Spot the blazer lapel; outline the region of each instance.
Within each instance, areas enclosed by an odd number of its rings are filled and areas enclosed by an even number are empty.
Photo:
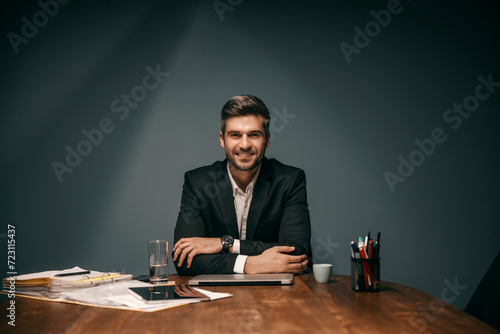
[[[271,171],[269,167],[267,158],[264,157],[263,162],[262,160],[261,170],[253,191],[252,199],[249,211],[247,222],[246,240],[253,240],[254,235],[257,228],[264,205],[266,202],[268,194],[270,187],[270,177]]]
[[[219,205],[223,219],[225,225],[228,233],[230,235],[234,238],[239,239],[239,235],[237,221],[236,213],[235,211],[233,193],[231,183],[228,175],[227,168],[227,159],[222,162],[222,167],[217,174],[218,191],[217,194]]]

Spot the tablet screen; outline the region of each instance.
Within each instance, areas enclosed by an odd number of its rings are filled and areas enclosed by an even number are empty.
[[[132,287],[128,289],[137,297],[148,303],[156,303],[168,300],[190,299],[201,300],[199,301],[210,300],[207,296],[197,291],[193,288],[188,285],[175,285],[171,286],[162,286],[140,287]]]

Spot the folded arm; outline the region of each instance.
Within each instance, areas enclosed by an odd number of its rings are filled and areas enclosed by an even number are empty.
[[[291,180],[286,192],[284,195],[285,200],[282,207],[282,211],[281,215],[277,217],[279,226],[277,242],[267,242],[248,240],[240,240],[240,253],[246,255],[258,255],[266,250],[276,246],[290,246],[295,248],[291,253],[293,255],[310,255],[310,243],[311,233],[310,220],[307,201],[306,181],[305,174],[302,170],[297,170],[294,176]],[[258,223],[264,225],[270,223],[265,221]]]

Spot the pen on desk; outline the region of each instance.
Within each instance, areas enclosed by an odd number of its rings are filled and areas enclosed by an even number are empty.
[[[64,273],[53,275],[56,277],[63,277],[72,276],[83,275],[90,274],[90,271],[88,270],[86,271],[74,272],[68,273]]]
[[[380,242],[381,232],[378,232],[377,237],[377,244],[375,256],[377,258],[379,258],[380,252]]]

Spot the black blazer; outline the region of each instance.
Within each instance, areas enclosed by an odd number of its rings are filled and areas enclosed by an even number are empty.
[[[305,173],[300,169],[282,164],[274,159],[268,159],[264,157],[259,176],[256,182],[247,220],[246,240],[240,240],[240,255],[257,255],[269,248],[279,245],[295,246],[294,255],[310,254],[311,227],[307,202]],[[239,240],[237,221],[231,184],[227,170],[227,160],[186,172],[179,214],[174,233],[174,242],[187,237],[218,237],[229,235]],[[199,254],[193,258],[191,268],[187,269],[185,260],[181,268],[174,262],[179,275],[196,275],[202,273],[233,273],[234,264],[238,254]]]

